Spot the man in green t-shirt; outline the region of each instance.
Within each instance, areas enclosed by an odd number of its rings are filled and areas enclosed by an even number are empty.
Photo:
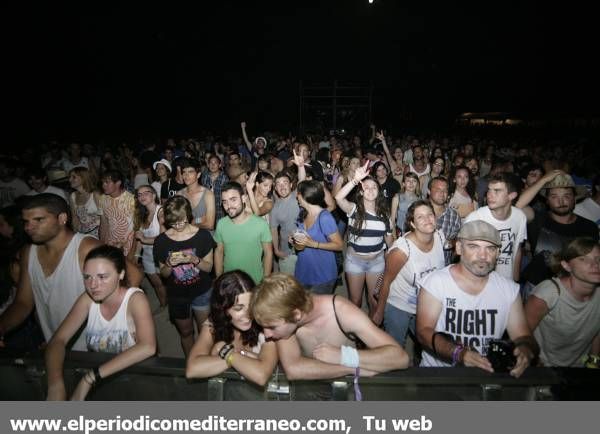
[[[272,241],[271,233],[267,221],[253,214],[247,204],[247,197],[244,193],[241,185],[235,182],[229,182],[222,187],[221,202],[227,215],[218,221],[214,237],[216,245],[214,261],[216,277],[225,272],[237,269],[247,272],[254,280],[258,284],[263,278],[271,273],[273,256]]]

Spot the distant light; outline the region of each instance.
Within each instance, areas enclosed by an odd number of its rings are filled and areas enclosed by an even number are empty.
[[[369,4],[372,4],[374,1],[375,0],[368,0]]]

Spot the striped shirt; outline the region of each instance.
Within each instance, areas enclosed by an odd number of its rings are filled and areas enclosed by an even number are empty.
[[[348,243],[357,254],[368,255],[380,252],[386,248],[384,237],[391,234],[391,228],[389,219],[384,219],[366,211],[364,220],[361,228],[356,228],[356,221],[355,217],[357,208],[356,204],[348,215],[349,220],[348,223],[349,232]]]

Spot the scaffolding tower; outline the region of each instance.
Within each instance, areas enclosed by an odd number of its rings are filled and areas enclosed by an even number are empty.
[[[345,81],[336,80],[325,82],[299,80],[299,131],[304,132],[310,130],[337,132],[344,130],[357,130],[363,128],[371,123],[372,115],[373,82]]]

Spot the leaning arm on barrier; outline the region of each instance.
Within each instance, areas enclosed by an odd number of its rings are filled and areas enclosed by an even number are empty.
[[[435,328],[438,319],[442,311],[442,303],[422,286],[418,295],[416,319],[416,327],[417,337],[422,346],[428,348],[434,356],[445,361],[461,363],[465,366],[470,367],[476,367],[493,373],[493,369],[489,360],[475,351],[471,350],[467,347],[462,348],[442,333],[436,332]]]
[[[518,378],[539,354],[539,347],[536,341],[532,335],[524,312],[520,296],[518,294],[511,306],[509,313],[507,327],[507,332],[515,346],[514,354],[516,358],[516,362],[515,367],[509,372],[513,376]]]
[[[301,353],[300,346],[297,339],[293,334],[290,338],[277,341],[277,348],[280,360],[288,380],[303,380],[328,379],[340,377],[354,373],[354,369],[342,365],[323,362],[319,360],[305,357]]]
[[[47,345],[45,352],[45,359],[47,371],[48,391],[47,400],[64,400],[67,398],[63,375],[63,367],[66,350],[66,346],[69,341],[77,332],[87,318],[92,301],[87,292],[80,295],[71,309]]]
[[[261,346],[261,350],[258,355],[241,350],[233,350],[230,356],[226,359],[222,359],[218,354],[225,342],[220,342],[215,344],[211,324],[207,321],[203,325],[199,336],[191,351],[186,364],[186,378],[205,378],[215,376],[220,374],[230,367],[233,368],[246,378],[262,386],[266,384],[272,373],[277,363],[277,350],[274,342],[266,342]]]
[[[345,298],[341,297],[337,297],[335,301],[336,311],[342,328],[348,333],[353,333],[368,347],[365,349],[358,350],[359,366],[362,369],[378,373],[407,368],[409,363],[409,357],[403,348],[389,335],[376,326],[362,310]]]
[[[128,305],[128,314],[134,321],[136,333],[136,343],[126,350],[116,355],[110,360],[95,368],[95,370],[88,371],[80,381],[73,393],[70,400],[84,400],[94,384],[96,384],[102,379],[119,372],[154,355],[156,351],[156,339],[153,318],[151,312],[150,306],[146,297],[143,293],[138,292],[131,295]]]

